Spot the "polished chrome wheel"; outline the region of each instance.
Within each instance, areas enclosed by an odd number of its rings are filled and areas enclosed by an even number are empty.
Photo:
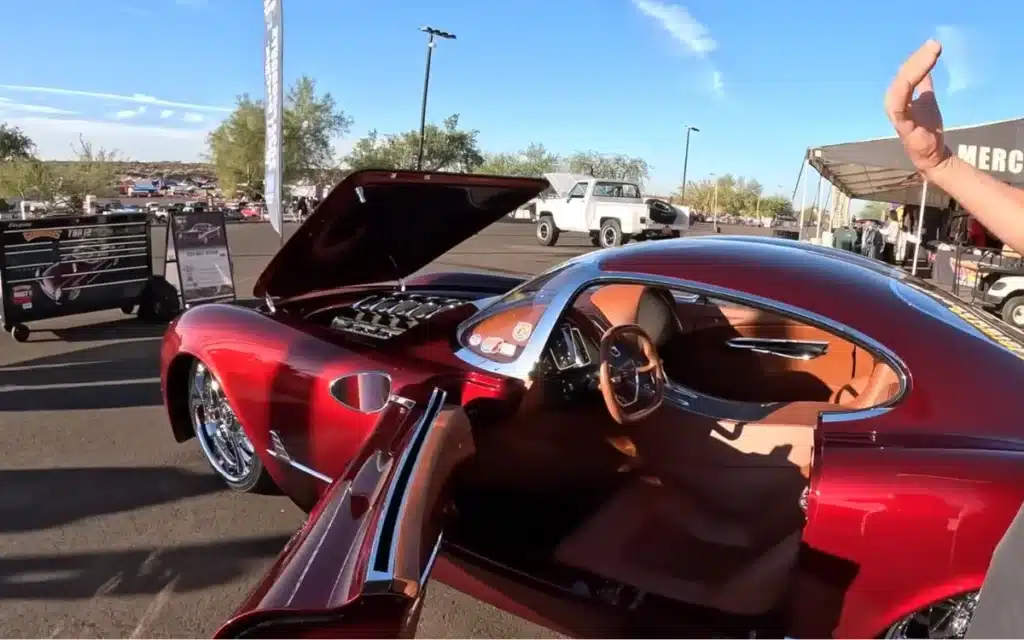
[[[193,427],[202,449],[209,463],[230,485],[242,484],[251,478],[258,463],[253,446],[244,432],[225,396],[220,383],[206,365],[198,361],[193,365],[189,388],[189,404]]]
[[[965,637],[978,600],[978,591],[947,599],[906,617],[891,626],[885,634],[884,638],[943,638],[956,639]]]

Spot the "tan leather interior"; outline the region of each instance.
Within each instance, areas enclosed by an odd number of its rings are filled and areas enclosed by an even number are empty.
[[[822,401],[863,408],[863,401],[851,404],[865,389],[876,365],[876,358],[866,350],[827,331],[772,313],[733,304],[680,303],[676,307],[682,333],[663,348],[662,354],[670,378],[681,384],[721,398],[750,402],[773,402]],[[824,355],[807,360],[793,359],[731,347],[728,343],[733,338],[826,342],[828,346]],[[875,394],[875,404],[880,404],[891,398]]]
[[[627,441],[620,437],[614,447],[636,457],[630,467],[633,479],[555,549],[556,561],[669,598],[737,614],[754,615],[769,611],[781,598],[797,556],[805,518],[799,501],[807,484],[813,457],[814,415],[831,404],[787,407],[757,423],[720,422],[667,407],[651,418],[636,424]],[[808,422],[795,423],[794,417]]]
[[[553,496],[579,496],[590,501],[553,539],[552,548],[544,547],[556,563],[671,599],[745,616],[769,612],[783,597],[799,552],[805,516],[801,503],[808,489],[813,465],[815,431],[820,413],[877,406],[893,398],[901,386],[895,371],[861,347],[823,330],[779,315],[727,303],[676,303],[667,293],[642,285],[600,285],[580,296],[575,309],[597,319],[596,335],[613,325],[640,324],[658,345],[669,381],[725,401],[776,404],[775,409],[752,423],[707,417],[668,402],[653,414],[633,424],[617,425],[599,402],[561,403],[562,387],[538,382],[527,391],[516,413],[474,431],[477,455],[465,474],[466,484],[486,496],[523,491],[532,506]],[[730,347],[727,341],[735,337],[828,342],[827,353],[803,361]],[[728,402],[713,404],[727,413]]]

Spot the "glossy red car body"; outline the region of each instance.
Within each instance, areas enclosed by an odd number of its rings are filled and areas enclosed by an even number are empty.
[[[1024,430],[1018,422],[1024,400],[1016,387],[1024,372],[1023,349],[1001,328],[952,299],[873,261],[786,241],[717,237],[639,244],[591,255],[598,272],[654,276],[777,301],[861,331],[892,351],[906,374],[904,393],[889,407],[845,421],[819,422],[799,570],[788,592],[784,633],[796,637],[868,637],[881,633],[893,622],[938,601],[980,588],[993,550],[1024,498]],[[387,341],[370,345],[309,318],[325,308],[349,304],[372,293],[395,291],[394,285],[353,284],[327,292],[321,281],[316,289],[276,303],[276,310],[217,304],[193,307],[169,327],[162,348],[163,389],[175,437],[180,443],[193,436],[186,390],[190,366],[198,359],[215,372],[240,422],[276,485],[311,516],[219,637],[392,637],[410,632],[425,584],[393,568],[387,589],[363,579],[381,557],[381,520],[406,514],[411,505],[394,506],[377,494],[419,470],[403,467],[401,455],[417,437],[429,448],[430,408],[453,407],[452,425],[478,400],[517,403],[525,391],[523,382],[473,366],[458,357],[457,329],[476,309],[470,305],[458,307]],[[627,614],[604,603],[563,593],[460,548],[442,547],[431,576],[499,607],[565,633],[624,637],[636,633]],[[328,382],[363,371],[386,371],[409,404],[370,414],[353,411],[333,398]],[[505,293],[519,282],[514,278],[476,274],[433,274],[404,282],[406,291],[441,291],[473,300]],[[302,472],[272,452],[277,444],[317,475]],[[421,174],[390,174],[397,182],[422,180]],[[437,182],[469,179],[434,175]]]

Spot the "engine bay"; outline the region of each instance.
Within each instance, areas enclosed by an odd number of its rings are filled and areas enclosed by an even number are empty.
[[[349,306],[337,310],[337,314],[331,319],[330,326],[336,330],[382,340],[389,339],[400,335],[412,328],[442,313],[467,303],[466,300],[446,296],[423,293],[392,292],[385,294],[374,294],[361,299]]]

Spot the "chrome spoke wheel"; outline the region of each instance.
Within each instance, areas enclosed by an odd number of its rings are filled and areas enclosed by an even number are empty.
[[[254,448],[244,432],[224,394],[220,383],[204,363],[198,362],[193,366],[189,388],[189,402],[192,425],[204,454],[211,465],[226,481],[233,483],[243,482],[251,473],[256,459]]]
[[[932,638],[955,639],[965,637],[978,600],[978,591],[951,598],[930,606],[895,623],[886,633],[885,638]]]

